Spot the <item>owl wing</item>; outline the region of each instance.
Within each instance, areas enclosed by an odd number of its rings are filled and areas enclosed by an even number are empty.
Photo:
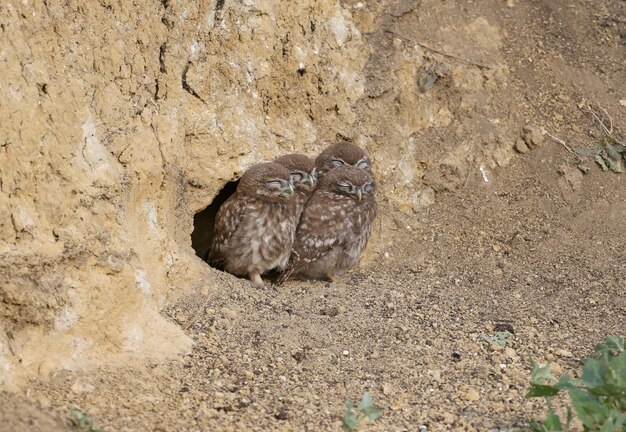
[[[307,264],[318,260],[335,248],[344,243],[346,236],[352,228],[350,218],[342,217],[332,212],[333,208],[326,203],[320,196],[314,194],[307,204],[303,212],[288,265],[284,272],[277,278],[277,285],[281,284],[295,271]]]
[[[227,246],[230,240],[235,233],[243,218],[245,211],[245,205],[241,201],[239,194],[235,191],[220,207],[215,218],[214,235],[210,251],[207,262],[212,266],[219,268],[224,264],[224,258],[222,253],[222,249]]]

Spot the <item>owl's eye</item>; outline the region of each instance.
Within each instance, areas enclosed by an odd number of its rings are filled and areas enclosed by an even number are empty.
[[[356,166],[356,167],[361,169],[365,169],[369,168],[369,161],[367,160],[362,160],[361,162],[360,160]]]
[[[338,167],[339,166],[344,165],[344,161],[340,159],[333,159],[331,162],[334,167]]]
[[[363,191],[366,193],[370,193],[373,192],[374,188],[374,185],[372,183],[368,183],[363,187]]]
[[[272,190],[281,189],[283,186],[283,182],[280,180],[271,180],[266,183],[267,188]]]
[[[302,180],[303,176],[303,174],[299,172],[292,172],[291,175],[291,180],[294,182],[298,182]]]
[[[351,189],[351,185],[349,183],[343,182],[339,182],[338,181],[337,186],[340,190],[344,190],[348,191]]]

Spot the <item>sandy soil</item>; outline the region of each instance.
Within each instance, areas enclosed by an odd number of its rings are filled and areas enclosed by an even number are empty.
[[[0,394],[0,416],[13,422],[0,424],[0,430],[61,430],[69,428],[67,406],[76,405],[108,430],[140,431],[259,430],[340,430],[346,398],[358,399],[367,390],[384,409],[381,418],[363,430],[527,430],[528,419],[545,415],[543,403],[526,401],[531,361],[552,361],[553,371],[576,373],[578,362],[609,334],[626,334],[626,300],[624,280],[626,273],[626,174],[603,173],[591,159],[578,165],[562,145],[546,138],[542,144],[525,149],[505,168],[490,172],[487,183],[477,167],[469,172],[462,188],[438,191],[436,203],[409,216],[393,210],[387,199],[381,199],[383,217],[373,239],[378,249],[367,256],[361,266],[337,283],[290,282],[279,288],[256,289],[247,282],[215,272],[225,287],[221,292],[193,295],[162,311],[196,342],[192,353],[177,361],[164,364],[138,364],[80,372],[58,371],[47,380],[32,380],[21,396]],[[590,147],[602,137],[596,123],[577,106],[591,93],[597,99],[585,101],[611,112],[614,126],[623,128],[626,110],[618,101],[625,98],[624,24],[612,19],[626,16],[624,1],[528,2],[508,0],[497,10],[469,1],[455,3],[469,15],[485,17],[507,30],[503,41],[507,64],[512,65],[511,84],[501,96],[523,99],[517,114],[575,146]],[[514,335],[507,349],[485,342],[484,338],[506,329]],[[417,140],[442,140],[436,128],[427,129]],[[428,23],[426,10],[419,20]]]

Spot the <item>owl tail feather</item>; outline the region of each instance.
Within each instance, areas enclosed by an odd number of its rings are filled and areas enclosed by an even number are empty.
[[[289,267],[281,273],[279,275],[277,279],[276,280],[275,285],[278,286],[282,285],[291,275],[295,269],[293,267]]]
[[[275,285],[281,285],[293,274],[295,270],[299,268],[301,264],[300,259],[300,255],[296,250],[292,250],[290,257],[289,262],[286,268],[279,275],[276,281]]]

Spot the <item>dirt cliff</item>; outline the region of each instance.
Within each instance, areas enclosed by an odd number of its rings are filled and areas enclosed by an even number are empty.
[[[114,430],[339,430],[346,400],[370,392],[385,412],[370,430],[527,430],[528,420],[545,414],[545,406],[525,399],[532,360],[550,363],[555,373],[577,374],[580,359],[608,334],[624,334],[626,299],[623,294],[626,196],[625,175],[601,171],[593,153],[610,141],[599,120],[622,142],[626,110],[625,2],[620,0],[529,1],[509,0],[370,0],[366,1],[170,0],[2,0],[0,10],[0,430],[61,430],[76,420],[78,406],[80,418]],[[215,209],[248,165],[296,150],[312,155],[336,139],[350,139],[370,152],[379,186],[380,216],[361,266],[333,284],[296,281],[263,290],[205,265],[201,259]],[[504,328],[511,333],[505,347],[487,341]]]
[[[291,151],[314,153],[338,138],[347,138],[365,147],[373,156],[382,190],[392,207],[408,213],[433,202],[436,191],[457,187],[468,176],[469,162],[490,166],[506,164],[512,153],[513,133],[493,102],[499,88],[506,86],[507,70],[501,59],[499,29],[481,17],[465,25],[451,21],[441,27],[445,44],[465,39],[474,41],[461,60],[440,55],[411,41],[416,6],[401,6],[398,1],[366,12],[361,5],[343,5],[336,1],[273,2],[269,1],[60,1],[33,2],[8,0],[0,8],[1,38],[0,125],[0,258],[0,361],[5,385],[21,375],[115,361],[131,355],[167,356],[189,350],[191,340],[158,313],[179,296],[197,289],[217,290],[221,287],[191,247],[194,214],[207,206],[226,182],[236,178],[249,164]],[[420,132],[433,126],[444,128],[463,140],[419,141]]]

